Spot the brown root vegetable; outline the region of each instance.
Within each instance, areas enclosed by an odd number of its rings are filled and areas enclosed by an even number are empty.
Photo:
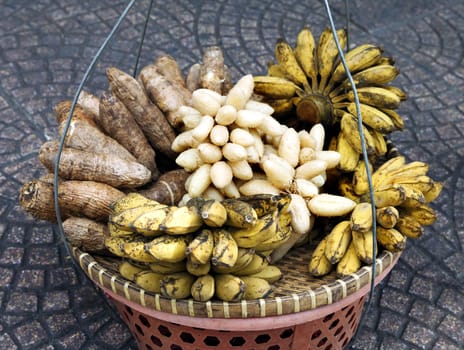
[[[96,125],[89,117],[82,108],[76,105],[71,123],[66,136],[65,145],[68,147],[90,152],[100,153],[108,155],[114,155],[128,161],[136,161],[136,158],[123,146],[113,138],[104,134]],[[71,101],[65,101],[57,104],[55,111],[57,120],[59,124],[59,134],[62,135],[64,131],[65,123],[71,108]]]
[[[83,109],[86,114],[91,115],[95,120],[98,116],[99,112],[99,107],[100,99],[96,96],[84,90],[82,90],[79,95],[77,103]]]
[[[64,179],[69,180],[84,180],[101,182],[119,188],[135,188],[143,185],[147,183],[151,180],[151,173],[146,167],[139,163],[125,160],[114,155],[90,152],[65,147],[62,151],[60,159],[59,170],[59,176]],[[47,141],[40,147],[39,158],[42,163],[50,172],[54,171],[55,161],[59,147],[58,141]]]
[[[177,205],[178,203],[186,192],[185,187],[185,182],[190,174],[183,169],[178,169],[169,171],[160,176],[158,180],[154,184],[138,193],[150,199],[155,200],[161,203],[169,205]]]
[[[28,213],[37,219],[55,223],[57,222],[53,196],[53,183],[34,179],[24,184],[20,190],[19,195],[19,202],[22,208]],[[62,211],[61,214],[62,220],[68,216],[66,212]]]
[[[194,63],[190,68],[187,75],[186,80],[186,85],[188,90],[192,92],[200,88],[201,87],[200,80],[201,64],[197,63]]]
[[[180,68],[176,60],[170,55],[165,54],[160,56],[156,59],[154,64],[158,71],[164,76],[171,82],[174,82],[185,88],[186,86],[184,78]]]
[[[201,87],[207,89],[212,90],[222,95],[222,87],[224,80],[225,75],[224,68],[224,59],[222,51],[220,47],[216,46],[212,46],[206,48],[203,55],[203,63],[201,67],[200,76],[200,83]]]
[[[82,216],[99,221],[106,222],[111,211],[111,204],[123,197],[125,193],[111,186],[104,183],[92,181],[76,181],[68,180],[61,183],[58,188],[58,197],[60,208],[63,207],[70,216]]]
[[[63,222],[63,230],[69,244],[82,250],[91,253],[97,253],[99,254],[108,253],[105,243],[106,238],[110,236],[107,224],[95,221],[87,218],[79,217],[70,217]]]
[[[111,211],[110,205],[114,202],[125,196],[125,194],[113,187],[106,184],[92,181],[61,181],[58,187],[58,198],[61,217],[63,221],[70,216],[85,217],[96,220],[106,222]],[[23,185],[20,191],[19,200],[21,207],[35,218],[38,219],[56,223],[56,215],[54,203],[54,193],[53,184],[35,179]]]
[[[148,140],[155,150],[162,154],[169,159],[173,160],[177,157],[177,153],[171,150],[171,146],[172,142],[176,136],[175,132],[165,117],[162,111],[154,104],[148,98],[142,86],[130,75],[114,67],[111,67],[106,70],[110,86],[111,91],[118,97],[132,114],[146,136]]]
[[[157,169],[155,161],[155,152],[149,143],[143,132],[132,115],[118,98],[111,93],[107,92],[102,95],[99,106],[98,123],[101,125],[105,132],[127,149],[130,153],[136,157],[137,161],[149,169],[152,173],[152,179],[159,178],[159,172]]]
[[[178,128],[182,125],[182,121],[176,113],[179,108],[184,105],[188,105],[191,101],[186,101],[180,91],[180,87],[172,83],[158,71],[155,65],[148,65],[143,68],[140,73],[139,78],[152,102],[156,104],[164,113],[168,121],[173,128]]]

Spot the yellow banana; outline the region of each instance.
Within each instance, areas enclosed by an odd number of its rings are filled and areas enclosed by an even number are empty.
[[[238,255],[236,263],[232,266],[231,267],[223,266],[212,266],[212,269],[214,273],[234,273],[248,265],[252,260],[255,254],[255,250],[252,248],[240,248],[239,246],[238,251]]]
[[[388,152],[388,148],[386,140],[382,132],[369,128],[369,130],[373,138],[374,144],[375,152],[378,157],[383,156]]]
[[[378,109],[382,111],[382,112],[389,116],[395,126],[397,130],[401,130],[404,129],[404,121],[400,115],[395,111],[391,109],[381,108]]]
[[[199,277],[195,280],[191,287],[191,294],[194,300],[202,302],[205,302],[209,300],[214,297],[215,291],[215,278],[211,275],[207,274]]]
[[[403,250],[406,246],[406,237],[400,232],[394,228],[387,229],[380,226],[377,229],[377,242],[388,250],[392,252],[398,252]]]
[[[211,268],[211,264],[208,260],[205,264],[201,264],[193,262],[189,259],[187,259],[186,266],[186,271],[195,276],[201,276],[205,275],[209,273]]]
[[[279,267],[278,267],[274,265],[268,265],[262,270],[261,271],[254,274],[248,275],[251,277],[258,277],[266,280],[270,283],[272,283],[276,282],[281,279],[283,275],[282,272]]]
[[[402,204],[406,198],[406,194],[404,188],[399,185],[385,185],[378,188],[374,190],[374,195],[375,207],[380,208],[390,206],[397,206]],[[370,197],[366,194],[362,196],[366,201],[370,201]]]
[[[161,274],[169,274],[179,272],[186,271],[186,260],[182,260],[174,263],[170,262],[158,261],[148,264],[151,271]]]
[[[400,212],[400,216],[410,216],[417,220],[421,225],[429,225],[433,224],[436,220],[437,216],[435,210],[431,208],[428,204],[421,204],[412,208],[403,208]]]
[[[139,264],[135,264],[131,262],[124,260],[120,264],[119,263],[118,270],[122,277],[126,278],[127,280],[134,281],[135,279],[135,275],[140,272],[148,270],[148,267]]]
[[[427,191],[423,192],[426,203],[429,203],[435,200],[440,194],[443,188],[443,184],[441,182],[437,182],[433,181],[432,184],[431,188]]]
[[[370,106],[366,104],[360,103],[360,111],[362,118],[363,124],[364,124],[382,133],[389,133],[396,130],[396,126],[388,115],[384,113],[377,108]],[[356,116],[357,115],[357,111],[355,103],[350,103],[347,107],[348,111],[352,114]]]
[[[338,50],[331,30],[328,26],[321,34],[318,41],[317,52],[317,64],[320,76],[320,83],[318,87],[318,91],[320,92],[324,91],[327,81],[333,69],[335,60],[338,55]],[[336,32],[340,45],[343,50],[346,45],[347,37],[346,30],[340,29],[336,31]]]
[[[247,265],[240,269],[238,269],[234,271],[234,275],[241,276],[243,276],[255,274],[262,271],[265,267],[269,265],[269,258],[255,253],[253,255],[251,260]]]
[[[326,258],[325,251],[327,242],[327,238],[323,238],[319,243],[314,250],[309,263],[308,267],[309,271],[312,275],[317,277],[327,275],[332,269],[332,265],[327,257]]]
[[[370,86],[368,87],[361,87],[357,89],[359,101],[361,103],[376,107],[390,109],[397,109],[399,106],[401,101],[399,97],[394,93],[387,89],[383,87],[378,87]],[[338,102],[345,99],[354,102],[354,94],[351,90],[345,95],[341,95],[331,100],[334,102]]]
[[[108,222],[108,228],[110,235],[111,236],[118,237],[122,237],[130,235],[133,235],[134,233],[133,231],[129,231],[121,229],[111,222]]]
[[[354,231],[353,229],[352,234],[352,240],[357,254],[360,260],[368,264],[372,264],[374,258],[375,258],[374,254],[373,245],[374,240],[372,231],[364,232]]]
[[[361,137],[358,128],[357,118],[353,114],[347,113],[341,118],[341,130],[346,140],[358,154],[362,154]],[[363,132],[366,145],[366,149],[368,154],[375,154],[375,147],[374,140],[367,129],[363,124]]]
[[[385,206],[387,207],[378,208],[376,211],[376,215],[377,223],[383,227],[386,228],[394,228],[399,218],[399,213],[397,209],[393,206]]]
[[[156,201],[149,199],[142,195],[136,192],[131,192],[133,193],[129,193],[115,202],[110,205],[110,207],[112,210],[113,214],[117,214],[122,212],[126,210],[146,205],[148,205],[162,208],[167,206]]]
[[[404,177],[399,176],[390,178],[389,182],[398,185],[412,188],[423,193],[428,192],[433,186],[433,180],[429,176],[425,175],[419,175],[421,176],[411,177],[408,176]]]
[[[184,260],[186,256],[186,249],[191,240],[191,236],[184,236],[186,235],[178,236],[165,235],[158,237],[149,242],[145,244],[145,250],[150,254],[156,259],[160,261],[169,262],[178,262]]]
[[[397,169],[390,171],[389,174],[393,181],[400,182],[395,180],[396,177],[401,178],[406,178],[410,177],[413,178],[419,176],[425,176],[429,169],[429,164],[419,161],[414,161],[409,163],[408,163]]]
[[[377,64],[377,65],[364,69],[353,75],[352,76],[355,83],[357,87],[360,87],[372,85],[383,85],[388,83],[395,79],[399,75],[399,70],[392,65],[388,64]],[[331,91],[329,95],[331,98],[336,96],[342,91],[350,88],[350,83],[348,79],[346,79],[335,89]]]
[[[238,246],[236,241],[228,231],[224,229],[218,229],[213,231],[214,239],[214,246],[211,258],[211,263],[215,266],[221,266],[232,267],[236,262],[238,258]]]
[[[356,195],[361,195],[365,193],[369,190],[369,186],[368,181],[366,165],[364,161],[360,160],[354,171],[352,180],[353,190]],[[368,162],[368,166],[372,174],[373,167],[372,166],[370,162]]]
[[[134,283],[138,286],[147,291],[155,293],[160,293],[161,289],[160,288],[160,282],[164,275],[151,271],[142,271],[134,275]]]
[[[225,208],[227,212],[227,216],[226,225],[227,225],[239,228],[247,228],[251,227],[256,223],[257,219],[257,214],[251,205],[245,202],[238,199],[234,199],[226,199],[221,202]]]
[[[111,236],[106,238],[105,243],[106,248],[113,254],[120,257],[127,257],[122,248],[123,243],[127,242],[131,242],[140,238],[135,238],[131,236]]]
[[[193,239],[189,244],[186,249],[186,254],[188,258],[194,262],[201,264],[204,264],[209,261],[212,255],[214,247],[214,235],[212,231],[208,229],[202,229]]]
[[[127,209],[109,217],[109,222],[117,228],[127,231],[132,231],[144,234],[148,236],[159,234],[159,226],[166,216],[167,211],[169,210],[168,207],[162,207],[155,205],[143,205],[136,207]]]
[[[287,77],[295,83],[301,86],[308,91],[310,90],[306,76],[299,64],[290,45],[283,39],[279,39],[276,44],[274,52],[278,63],[284,71]]]
[[[121,247],[127,257],[133,260],[138,262],[151,263],[157,261],[152,255],[148,253],[145,249],[146,240],[136,240],[138,241],[126,242],[122,243]]]
[[[425,197],[422,192],[411,186],[402,184],[401,187],[405,189],[405,199],[404,201],[401,205],[402,207],[413,208],[420,205],[425,203]]]
[[[277,225],[277,230],[275,235],[268,239],[259,243],[254,247],[257,252],[272,250],[277,248],[281,246],[291,238],[295,233],[290,225],[283,226]]]
[[[394,170],[399,168],[405,164],[405,156],[398,156],[388,160],[379,167],[372,175],[372,180],[374,188],[384,184],[389,180],[389,173]]]
[[[345,60],[348,68],[351,73],[355,73],[370,67],[377,63],[377,62],[381,57],[383,50],[379,47],[374,45],[368,44],[362,44],[352,49],[345,54]],[[346,74],[345,70],[344,65],[340,62],[335,68],[331,76],[330,82],[325,90],[326,93],[330,91],[332,86],[346,78]]]
[[[258,218],[256,224],[250,228],[231,230],[230,232],[239,247],[248,248],[252,248],[264,241],[270,238],[276,234],[278,221],[279,211],[275,209],[275,211]]]
[[[350,178],[346,176],[342,176],[339,180],[338,185],[338,194],[342,196],[346,197],[356,202],[360,201],[359,200],[359,196],[355,193],[353,184]]]
[[[345,172],[351,172],[355,170],[359,162],[360,154],[357,149],[353,148],[345,136],[343,132],[339,132],[337,140],[337,152],[341,154],[339,166],[338,164],[339,169]]]
[[[272,212],[275,210],[279,210],[286,211],[288,208],[292,197],[288,194],[285,193],[281,194],[261,194],[245,196],[241,196],[239,199],[248,203],[252,206],[259,217],[263,216]]]
[[[160,282],[160,291],[161,295],[170,298],[176,299],[180,299],[187,298],[191,296],[191,288],[193,284],[196,279],[196,277],[187,272],[172,273],[174,274],[164,275]]]
[[[159,229],[164,232],[174,235],[182,235],[194,232],[202,226],[203,222],[202,218],[198,211],[194,206],[190,207],[186,206],[182,207],[178,207],[172,206],[166,216],[165,220],[160,224]]]
[[[227,212],[223,205],[222,205],[220,201],[216,200],[208,200],[202,205],[200,210],[200,214],[205,224],[211,227],[222,227],[227,219]]]
[[[246,286],[242,279],[237,276],[230,274],[219,274],[214,276],[215,282],[215,294],[217,298],[224,301],[235,302],[243,299],[246,290]]]
[[[382,86],[386,89],[398,96],[398,97],[401,101],[406,100],[408,96],[407,95],[404,91],[399,88],[395,86],[389,85],[384,85],[386,86]]]
[[[270,99],[275,100],[279,100],[281,99],[286,100],[290,99],[296,95],[297,91],[301,91],[299,87],[291,81],[286,79],[286,78],[274,76],[254,76],[254,92],[259,95],[262,95]]]
[[[337,224],[331,231],[327,236],[324,253],[327,258],[331,264],[336,264],[343,257],[347,250],[352,238],[351,233],[350,220],[344,220]]]
[[[354,242],[351,242],[345,254],[339,262],[337,263],[336,270],[337,275],[341,276],[341,277],[349,275],[358,271],[361,266],[361,261],[358,256],[355,249]]]
[[[279,64],[275,64],[274,62],[268,62],[267,65],[267,75],[269,76],[282,78],[286,78],[285,73],[285,72]]]
[[[296,45],[294,50],[295,56],[300,66],[308,78],[309,77],[311,80],[311,84],[312,90],[315,90],[317,86],[317,77],[318,73],[316,63],[316,47],[315,40],[311,31],[308,27],[304,27],[299,33],[297,37]]]
[[[363,202],[357,204],[351,213],[350,222],[351,229],[354,231],[363,232],[368,232],[371,230],[373,222],[372,207],[370,203]]]
[[[269,282],[265,279],[257,277],[249,276],[240,277],[245,284],[245,288],[244,299],[250,300],[255,299],[265,298],[271,294],[273,290]]]
[[[399,231],[405,236],[409,238],[417,238],[421,237],[424,231],[423,226],[413,217],[408,215],[404,215],[398,219],[397,223],[395,227],[398,231]]]

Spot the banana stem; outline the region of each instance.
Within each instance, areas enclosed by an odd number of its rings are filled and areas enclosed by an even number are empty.
[[[296,111],[297,115],[300,120],[314,124],[318,123],[322,123],[325,125],[332,125],[334,121],[333,113],[333,109],[331,103],[323,96],[313,94],[305,97],[301,99],[298,103],[296,107]]]

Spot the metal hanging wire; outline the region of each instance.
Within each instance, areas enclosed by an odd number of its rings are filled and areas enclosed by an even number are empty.
[[[339,54],[340,58],[351,86],[355,101],[359,135],[361,139],[362,153],[367,175],[373,222],[372,226],[373,234],[373,262],[371,268],[370,290],[366,308],[361,315],[359,323],[355,333],[350,341],[350,345],[354,342],[363,324],[366,315],[369,311],[372,303],[375,285],[377,246],[377,233],[376,210],[374,196],[374,190],[372,180],[372,174],[370,169],[367,165],[369,162],[364,134],[363,130],[362,117],[360,109],[360,104],[356,86],[353,79],[350,71],[346,62],[345,57],[336,33],[336,28],[333,19],[332,14],[328,0],[324,0],[326,11],[330,24],[331,29]],[[345,4],[347,9],[346,16],[346,22],[349,23],[349,19],[348,4],[346,0]],[[349,39],[349,32],[347,36]]]

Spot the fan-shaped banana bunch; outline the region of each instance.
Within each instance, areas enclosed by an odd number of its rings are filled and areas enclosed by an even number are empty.
[[[398,252],[405,248],[407,238],[418,238],[423,234],[425,225],[431,225],[436,219],[436,212],[430,207],[430,203],[438,197],[442,189],[442,183],[432,180],[427,174],[429,166],[425,163],[418,161],[407,163],[402,155],[389,160],[383,164],[373,173],[372,178],[374,190],[375,212],[377,225],[376,232],[377,243],[384,248],[392,252]],[[316,249],[310,263],[310,272],[318,276],[323,275],[331,271],[334,264],[338,274],[345,275],[357,271],[362,263],[371,264],[374,258],[373,249],[373,215],[368,188],[366,169],[362,160],[353,175],[351,182],[341,181],[339,188],[341,193],[353,199],[358,203],[351,213],[350,218],[337,224]]]
[[[112,204],[112,213],[108,222],[110,236],[106,240],[105,245],[112,253],[123,258],[120,265],[121,275],[147,290],[173,298],[183,298],[192,297],[196,300],[205,301],[215,297],[228,301],[266,297],[272,290],[272,283],[281,278],[281,272],[276,266],[270,265],[271,254],[288,240],[292,234],[290,206],[291,199],[290,195],[262,195],[242,197],[242,199],[209,200],[199,197],[189,200],[186,206],[168,206],[146,198],[137,193],[131,193]]]
[[[357,125],[357,113],[354,96],[339,55],[333,35],[330,28],[324,29],[317,43],[307,26],[298,34],[295,49],[283,39],[279,39],[275,46],[275,57],[278,63],[269,63],[268,76],[255,76],[255,93],[262,96],[264,101],[273,107],[279,119],[288,116],[287,123],[292,126],[295,112],[301,127],[308,124],[321,123],[327,125],[340,124],[337,149],[341,154],[340,168],[345,171],[353,171],[362,151],[360,137]],[[396,78],[399,72],[391,58],[384,57],[382,48],[371,44],[362,44],[345,53],[346,62],[357,88],[363,122],[363,131],[369,153],[375,156],[386,154],[385,134],[403,128],[403,119],[394,111],[406,97],[405,93],[396,87],[387,84]],[[336,34],[343,49],[347,43],[346,31],[341,28]]]

